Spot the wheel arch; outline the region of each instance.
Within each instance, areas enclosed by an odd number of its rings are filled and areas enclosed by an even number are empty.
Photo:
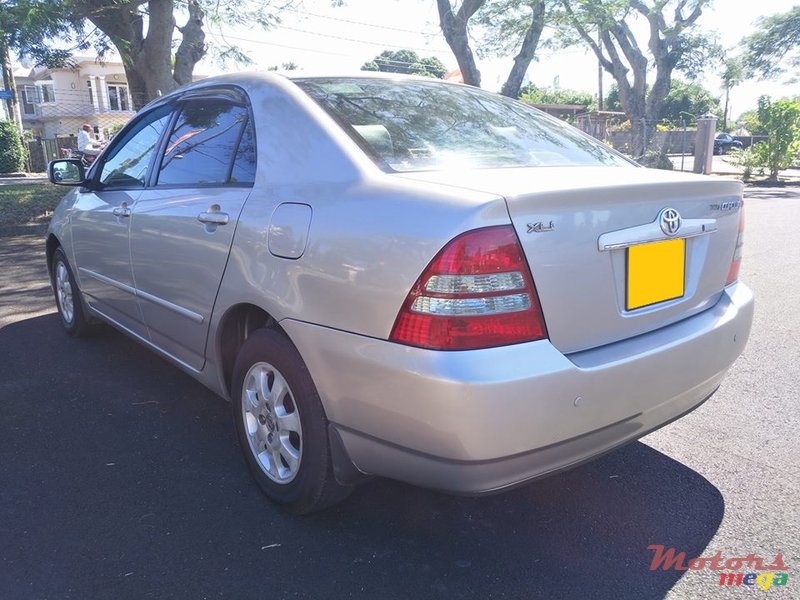
[[[259,306],[251,303],[243,302],[229,307],[221,318],[217,327],[216,342],[216,351],[221,378],[225,392],[230,398],[234,363],[242,345],[252,332],[264,328],[275,329],[288,338],[285,331],[280,326],[277,321],[270,313]]]
[[[54,233],[50,233],[46,240],[46,258],[48,273],[52,280],[52,263],[55,252],[58,248],[62,246],[60,241]]]

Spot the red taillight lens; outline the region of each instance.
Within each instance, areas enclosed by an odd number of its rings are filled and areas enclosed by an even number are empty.
[[[390,336],[391,341],[425,348],[443,350],[460,350],[484,348],[525,342],[545,338],[546,331],[536,291],[520,245],[511,225],[474,230],[456,237],[440,251],[413,286],[399,313]]]
[[[726,281],[726,286],[738,280],[739,271],[741,263],[742,250],[745,224],[744,207],[744,202],[742,201],[740,205],[738,233],[735,250]]]

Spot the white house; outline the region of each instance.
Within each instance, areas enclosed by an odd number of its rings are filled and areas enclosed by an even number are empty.
[[[74,66],[54,69],[39,67],[33,68],[27,74],[15,72],[16,86],[24,130],[29,130],[36,136],[44,138],[64,137],[77,134],[83,124],[88,123],[93,126],[98,137],[107,138],[112,129],[123,124],[135,114],[122,62],[101,62],[89,57],[74,57]]]

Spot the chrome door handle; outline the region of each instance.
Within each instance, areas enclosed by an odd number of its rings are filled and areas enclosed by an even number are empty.
[[[227,213],[219,212],[211,211],[213,212],[203,212],[198,215],[197,219],[202,223],[213,225],[226,225],[229,221],[229,216]]]
[[[129,217],[131,214],[131,209],[127,207],[127,203],[122,203],[119,207],[115,207],[112,211],[113,215],[119,217]]]

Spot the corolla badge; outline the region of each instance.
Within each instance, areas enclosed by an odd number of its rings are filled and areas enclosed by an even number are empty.
[[[673,236],[677,234],[681,226],[681,222],[682,222],[680,214],[675,208],[665,208],[659,213],[658,220],[663,233],[669,236]]]

